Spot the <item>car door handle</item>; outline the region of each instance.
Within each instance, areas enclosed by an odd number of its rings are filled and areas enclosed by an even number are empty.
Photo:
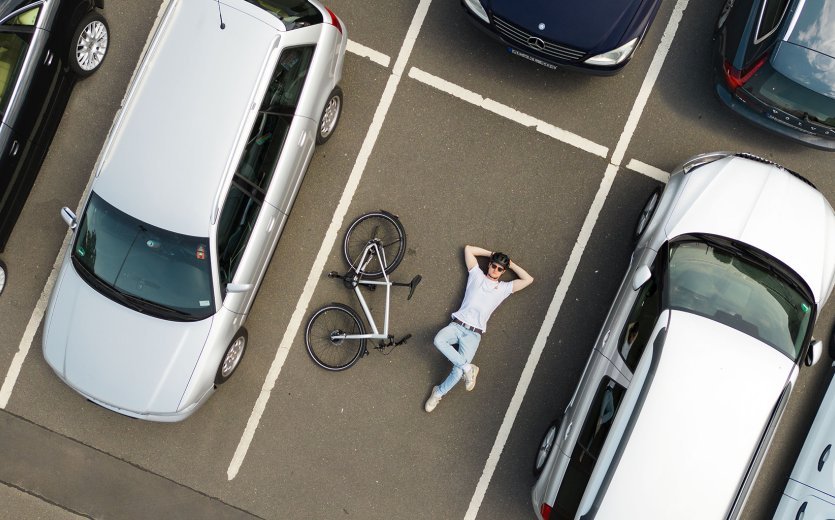
[[[51,50],[47,50],[45,54],[44,65],[49,66],[50,66],[53,60],[53,54]]]
[[[826,446],[826,447],[823,451],[819,459],[817,468],[819,472],[821,471],[825,463],[827,462],[828,458],[832,445],[830,444]]]
[[[16,139],[12,144],[10,148],[9,156],[14,157],[18,154],[19,150],[19,143]]]

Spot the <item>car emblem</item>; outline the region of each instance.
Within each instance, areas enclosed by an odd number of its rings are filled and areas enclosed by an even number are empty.
[[[542,51],[545,47],[545,42],[541,39],[537,37],[530,37],[527,42],[527,44],[531,47],[536,48]]]
[[[540,23],[538,26],[538,29],[541,31],[545,29],[545,25],[544,23]]]

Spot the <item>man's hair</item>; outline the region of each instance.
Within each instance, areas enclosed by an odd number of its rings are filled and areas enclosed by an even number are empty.
[[[510,260],[509,256],[501,252],[494,252],[490,258],[490,262],[501,266],[506,269],[509,267]]]

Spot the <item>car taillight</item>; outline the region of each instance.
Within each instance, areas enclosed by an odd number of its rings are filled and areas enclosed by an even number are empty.
[[[331,17],[331,24],[341,33],[343,32],[342,28],[338,19],[336,16],[329,8],[325,7],[326,10]]]
[[[552,509],[552,506],[546,503],[542,503],[541,506],[540,511],[541,517],[542,515],[543,520],[549,520]]]
[[[733,92],[734,91],[743,86],[756,72],[765,62],[768,57],[768,52],[760,58],[750,67],[744,71],[737,70],[732,66],[730,62],[726,60],[723,67],[726,82]]]

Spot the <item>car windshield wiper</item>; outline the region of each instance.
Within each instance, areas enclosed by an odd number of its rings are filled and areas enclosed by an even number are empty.
[[[183,321],[196,321],[198,318],[187,312],[172,308],[132,294],[123,291],[113,286],[113,290],[117,292],[123,298],[129,301],[139,308],[140,312],[150,311],[158,314],[162,314],[170,318]]]

